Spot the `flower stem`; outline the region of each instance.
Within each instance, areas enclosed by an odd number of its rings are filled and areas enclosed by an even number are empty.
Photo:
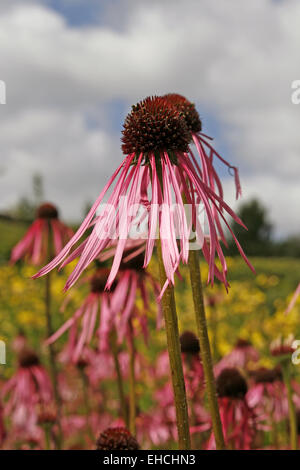
[[[136,355],[134,340],[133,329],[132,325],[132,321],[130,318],[129,323],[129,346],[128,344],[129,350],[129,430],[134,437],[136,434],[136,392],[135,387],[136,389],[135,372],[135,353]]]
[[[213,333],[212,340],[212,353],[214,362],[218,361],[220,357],[218,347],[218,312],[216,306],[212,306],[211,321],[212,335]]]
[[[121,409],[122,416],[125,424],[128,428],[129,426],[128,413],[127,407],[124,390],[123,380],[119,359],[118,352],[118,348],[116,338],[116,333],[114,329],[111,334],[111,345],[113,358],[116,372],[117,376],[117,381],[118,391]]]
[[[219,450],[225,449],[225,445],[217,398],[215,382],[213,370],[211,353],[207,327],[202,285],[199,261],[198,252],[194,250],[189,250],[189,267],[192,290],[197,329],[204,372],[208,401],[211,415],[212,423],[216,444],[216,448]]]
[[[283,377],[287,392],[288,406],[289,413],[290,437],[290,444],[291,450],[297,450],[298,446],[297,425],[297,418],[294,405],[293,398],[293,393],[291,385],[289,363],[282,361],[282,369]]]
[[[47,423],[45,423],[43,427],[44,429],[45,440],[45,444],[46,450],[51,450],[50,438],[51,430],[51,424]]]
[[[191,442],[189,429],[188,412],[186,394],[182,364],[177,316],[174,292],[173,286],[169,285],[166,290],[162,298],[162,309],[164,315],[170,366],[176,412],[178,435],[178,447],[182,450],[190,450],[191,446]],[[164,267],[160,240],[158,240],[158,254],[160,278],[161,286],[163,287],[166,280],[166,276]]]
[[[56,404],[57,410],[57,414],[58,436],[56,440],[56,446],[60,451],[62,444],[61,416],[61,404],[62,406],[60,395],[58,389],[58,374],[56,362],[56,355],[54,345],[50,343],[49,348],[50,369],[52,382],[54,393],[54,397]],[[47,338],[51,337],[54,332],[52,323],[51,308],[51,279],[52,281],[51,273],[48,273],[45,279],[45,303],[46,325],[46,332]],[[52,257],[51,235],[50,224],[49,225],[48,247],[47,249],[48,261],[51,261]]]
[[[88,392],[89,388],[89,385],[87,377],[83,367],[79,367],[79,373],[81,378],[82,384],[82,391],[84,403],[86,418],[86,426],[89,437],[90,437],[92,441],[94,437],[93,435],[91,423],[91,411]]]

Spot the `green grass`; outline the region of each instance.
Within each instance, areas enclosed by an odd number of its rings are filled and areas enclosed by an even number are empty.
[[[9,221],[0,220],[0,263],[8,261],[10,257],[10,252],[13,247],[24,235],[28,227],[28,225],[21,223]]]

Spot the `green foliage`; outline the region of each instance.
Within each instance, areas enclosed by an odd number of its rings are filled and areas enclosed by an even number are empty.
[[[272,230],[272,226],[269,220],[266,208],[257,200],[254,199],[241,205],[238,211],[238,215],[249,230],[246,230],[235,222],[231,225],[234,233],[243,247],[245,247],[246,251],[249,256],[268,256],[272,254],[272,244],[271,240]],[[234,242],[230,242],[230,252],[235,255],[237,252]]]
[[[28,227],[28,224],[5,220],[0,220],[0,264],[10,259],[10,254],[13,247],[24,235]]]

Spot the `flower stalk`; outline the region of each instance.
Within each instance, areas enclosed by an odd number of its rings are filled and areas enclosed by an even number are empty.
[[[79,366],[78,368],[82,384],[82,388],[83,400],[85,409],[86,421],[86,426],[89,437],[93,440],[94,437],[93,434],[91,422],[91,409],[89,400],[89,396],[88,392],[89,388],[89,383],[84,368]]]
[[[58,373],[56,363],[56,357],[55,350],[53,344],[48,345],[49,349],[50,370],[54,393],[55,400],[57,409],[57,414],[58,436],[56,440],[56,445],[57,449],[61,449],[62,443],[61,416],[61,404],[62,406],[60,395],[58,389]],[[52,323],[51,310],[51,273],[48,273],[45,279],[45,305],[46,325],[46,329],[47,339],[53,335],[54,331]],[[50,232],[50,225],[49,227],[49,231],[47,252],[49,261],[52,257],[51,240]]]
[[[177,314],[173,286],[169,285],[166,289],[161,301],[164,316],[170,365],[170,369],[172,373],[172,381],[176,413],[178,436],[178,447],[182,450],[189,450],[191,447],[191,442],[189,429],[188,410],[182,363],[180,345]],[[166,280],[166,276],[163,262],[160,239],[158,242],[158,252],[160,279],[161,285],[163,287]]]
[[[191,440],[189,426],[188,406],[187,401],[182,362],[181,350],[178,323],[174,290],[174,286],[170,283],[165,290],[161,302],[165,325],[167,340],[167,344],[170,366],[175,406],[178,436],[178,448],[181,450],[191,450]],[[159,274],[161,287],[163,288],[167,279],[163,258],[162,247],[160,238],[157,239],[157,250],[159,266]],[[157,164],[158,178],[163,193],[163,182],[161,165]]]
[[[134,338],[132,323],[132,318],[129,321],[129,346],[128,344],[129,350],[129,429],[130,433],[134,436],[136,435],[136,390],[135,392],[136,387],[135,372],[135,357],[136,353],[135,349]]]
[[[206,385],[207,394],[212,423],[216,444],[216,448],[219,450],[225,449],[225,445],[217,398],[215,381],[214,377],[211,352],[208,334],[205,310],[202,285],[198,252],[194,250],[190,250],[188,263],[189,267],[193,298],[194,308],[198,335]]]
[[[127,427],[129,427],[129,423],[127,406],[125,396],[123,380],[120,363],[119,361],[117,341],[116,330],[112,330],[110,337],[110,340],[113,358],[117,377],[117,382],[118,392],[121,410],[123,420]]]
[[[293,400],[293,392],[291,384],[290,368],[290,364],[286,361],[282,361],[281,365],[282,367],[282,371],[284,382],[286,387],[288,403],[289,421],[290,442],[290,446],[291,450],[297,450],[298,448],[297,422],[297,418],[296,414],[295,407]]]

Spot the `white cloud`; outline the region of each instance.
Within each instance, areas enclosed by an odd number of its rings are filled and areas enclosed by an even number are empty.
[[[208,112],[218,121],[222,129],[221,138],[232,155],[232,161],[241,166],[241,175],[246,184],[245,194],[258,194],[269,206],[275,218],[279,231],[288,233],[297,229],[294,213],[299,196],[298,186],[300,142],[298,136],[300,106],[291,105],[291,82],[299,77],[299,26],[300,3],[296,0],[275,3],[270,0],[254,0],[250,2],[207,0],[200,2],[195,0],[139,2],[127,0],[109,6],[111,16],[119,17],[119,24],[112,20],[104,26],[75,28],[68,25],[62,16],[37,2],[3,2],[0,32],[1,79],[7,82],[7,105],[1,107],[0,135],[1,167],[7,170],[0,177],[0,209],[11,203],[26,189],[32,170],[41,170],[45,175],[49,196],[59,198],[67,216],[76,218],[76,207],[88,197],[94,197],[101,189],[107,176],[120,160],[119,137],[108,134],[107,125],[97,131],[88,127],[85,118],[87,113],[96,113],[102,124],[111,100],[119,99],[134,102],[149,94],[179,91],[196,102],[202,115]],[[284,217],[278,217],[284,206]]]

